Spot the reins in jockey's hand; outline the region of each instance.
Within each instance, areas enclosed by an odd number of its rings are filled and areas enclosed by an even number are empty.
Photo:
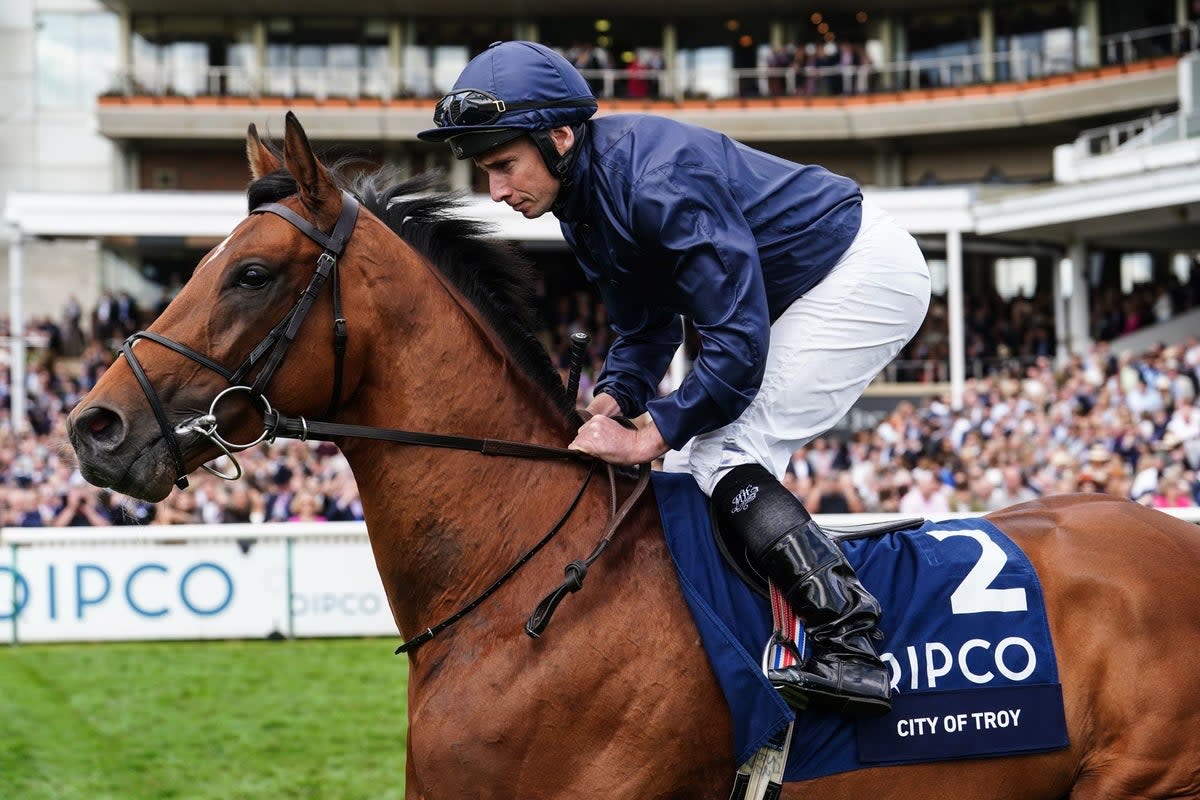
[[[288,417],[272,409],[263,415],[269,437],[327,440],[343,437],[367,438],[404,444],[466,450],[492,456],[574,460],[589,463],[589,469],[582,485],[564,513],[542,538],[481,593],[452,615],[402,644],[395,650],[396,654],[411,653],[478,607],[520,569],[560,531],[578,505],[599,461],[582,452],[559,447],[511,441],[424,433],[385,428],[306,420],[302,417]],[[588,569],[606,549],[618,529],[649,483],[650,465],[640,465],[636,485],[618,508],[616,468],[606,464],[610,488],[610,517],[599,542],[586,558],[570,562],[564,569],[565,581],[539,603],[525,625],[524,631],[532,638],[539,638],[549,623],[554,612],[565,596],[580,590]],[[633,425],[627,419],[622,424]]]

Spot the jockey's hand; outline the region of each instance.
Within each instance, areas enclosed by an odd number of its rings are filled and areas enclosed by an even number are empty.
[[[670,448],[663,439],[655,423],[647,413],[636,419],[634,429],[626,428],[612,418],[597,413],[581,426],[569,448],[587,453],[606,462],[621,465],[637,465],[649,462],[667,452]]]
[[[616,417],[621,415],[621,409],[615,398],[611,395],[605,392],[598,392],[585,410],[594,416]]]

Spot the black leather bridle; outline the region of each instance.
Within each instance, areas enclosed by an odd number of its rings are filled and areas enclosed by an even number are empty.
[[[343,206],[332,232],[328,235],[289,208],[278,203],[262,204],[250,213],[272,213],[284,219],[323,248],[311,279],[292,309],[270,330],[264,339],[236,369],[230,370],[201,352],[151,331],[134,332],[122,345],[121,354],[126,358],[152,409],[177,469],[176,486],[182,489],[188,485],[186,468],[178,436],[191,433],[203,435],[224,452],[234,466],[234,473],[223,473],[205,463],[202,467],[226,481],[241,478],[242,470],[232,453],[278,437],[327,440],[343,437],[368,438],[405,444],[473,451],[487,455],[580,461],[588,467],[585,479],[564,513],[539,540],[489,586],[457,612],[399,646],[396,654],[412,652],[479,606],[551,540],[561,530],[580,501],[599,462],[587,454],[566,448],[512,441],[428,433],[289,418],[272,408],[264,392],[298,333],[302,323],[327,280],[331,280],[334,323],[335,363],[331,398],[325,416],[332,416],[340,404],[348,328],[342,310],[337,264],[357,223],[360,202],[343,190]],[[207,413],[172,428],[158,395],[132,349],[140,338],[155,342],[220,375],[231,385],[214,398]],[[566,595],[578,591],[591,564],[600,556],[649,483],[649,465],[641,465],[636,486],[618,507],[614,469],[609,465],[610,519],[600,540],[588,557],[570,562],[564,570],[564,582],[543,599],[527,621],[524,632],[536,639],[549,623],[553,612]],[[216,407],[226,394],[242,390],[263,407],[264,431],[250,443],[231,443],[217,432]],[[265,356],[266,362],[249,385],[242,384]]]
[[[140,331],[133,334],[123,343],[121,352],[127,360],[153,411],[176,467],[176,485],[182,489],[188,485],[187,472],[178,436],[185,433],[199,433],[210,439],[232,459],[231,451],[245,449],[259,443],[267,436],[267,432],[251,443],[239,444],[227,441],[217,432],[215,412],[216,406],[226,393],[237,390],[244,390],[269,413],[271,408],[265,397],[265,389],[281,363],[326,280],[331,278],[334,319],[333,344],[335,359],[332,393],[326,416],[332,415],[339,405],[347,337],[346,321],[343,315],[338,276],[338,261],[350,238],[358,218],[359,202],[344,190],[342,209],[331,234],[326,234],[291,209],[278,203],[263,204],[252,210],[250,214],[271,213],[281,217],[324,248],[317,260],[312,278],[294,305],[236,369],[231,370],[194,349],[151,331]],[[140,338],[153,341],[194,361],[224,378],[232,386],[214,399],[208,414],[172,428],[159,397],[134,352],[133,346]],[[204,464],[205,469],[220,477],[233,480],[241,476],[240,466],[233,460],[236,472],[230,476]],[[265,356],[266,361],[250,385],[244,387],[243,382]]]

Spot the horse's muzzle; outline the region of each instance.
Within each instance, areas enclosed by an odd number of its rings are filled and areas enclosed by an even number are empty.
[[[67,419],[68,438],[77,456],[80,473],[89,483],[153,502],[163,499],[170,491],[173,479],[172,469],[162,442],[131,442],[129,436],[130,426],[120,413],[101,405],[91,405],[77,410]]]

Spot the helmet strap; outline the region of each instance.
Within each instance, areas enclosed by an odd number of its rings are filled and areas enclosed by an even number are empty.
[[[574,143],[566,152],[559,154],[549,130],[533,130],[528,133],[538,149],[550,173],[561,182],[562,186],[555,207],[559,206],[564,198],[573,181],[573,169],[586,134],[586,124],[582,122],[570,127],[574,134]]]

